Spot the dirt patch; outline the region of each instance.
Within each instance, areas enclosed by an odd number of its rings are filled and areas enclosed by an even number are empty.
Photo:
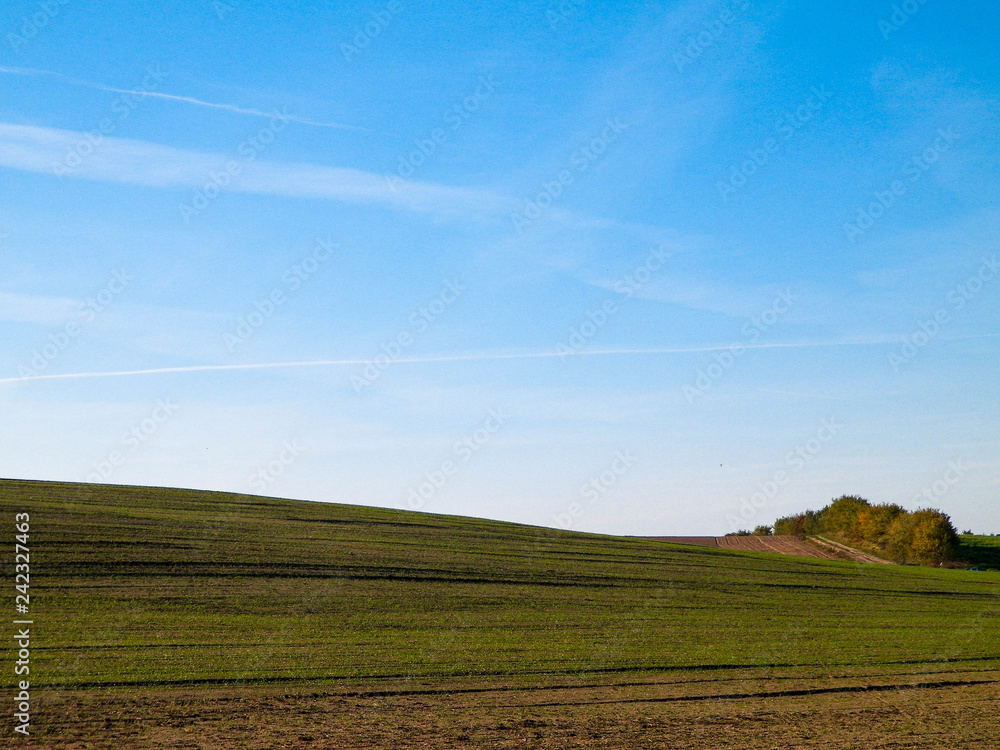
[[[879,564],[894,565],[895,563],[878,557],[864,551],[849,547],[838,542],[822,537],[811,537],[809,540],[816,544],[824,547],[834,552],[840,552],[846,555],[855,561],[872,564]]]
[[[795,556],[834,560],[845,559],[845,555],[829,548],[812,543],[808,540],[793,536],[768,536],[681,537],[645,537],[652,540],[683,544],[730,549],[745,551],[768,552]]]
[[[820,537],[803,538],[795,536],[735,536],[713,537],[683,536],[669,536],[667,537],[642,537],[651,540],[682,544],[740,550],[745,551],[770,552],[787,555],[835,560],[847,560],[871,564],[895,564],[869,553]]]

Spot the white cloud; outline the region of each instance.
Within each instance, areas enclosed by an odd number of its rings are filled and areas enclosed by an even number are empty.
[[[211,173],[223,170],[228,161],[236,161],[240,167],[239,173],[225,189],[236,192],[334,200],[352,203],[378,203],[408,209],[450,214],[487,214],[509,209],[513,203],[486,191],[402,180],[391,183],[383,176],[354,169],[299,163],[269,162],[241,157],[235,148],[230,155],[197,152],[131,139],[104,137],[81,163],[69,172],[68,177],[162,188],[199,189],[211,183]],[[37,173],[56,174],[56,166],[64,162],[68,152],[94,140],[89,134],[51,128],[0,123],[0,166]]]
[[[48,325],[56,325],[61,324],[71,317],[78,308],[80,303],[71,299],[50,297],[18,295],[0,292],[0,320]]]

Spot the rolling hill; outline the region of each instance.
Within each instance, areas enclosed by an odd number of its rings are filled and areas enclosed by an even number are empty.
[[[971,748],[992,743],[999,723],[991,704],[1000,694],[1000,575],[802,558],[551,530],[492,521],[354,506],[182,490],[0,480],[0,502],[13,546],[15,513],[31,514],[32,721],[30,738],[16,738],[20,747],[386,747],[693,748],[822,747],[822,737],[836,737],[837,748],[885,746]],[[5,664],[17,657],[5,638]],[[13,583],[12,555],[4,566]]]

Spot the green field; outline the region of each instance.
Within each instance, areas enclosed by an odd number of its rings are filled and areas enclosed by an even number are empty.
[[[1000,536],[968,535],[960,535],[960,543],[958,558],[971,566],[987,570],[1000,570]]]
[[[994,707],[1000,689],[1000,573],[832,562],[558,531],[490,521],[360,507],[166,489],[1,481],[0,501],[12,549],[15,512],[31,515],[32,740],[1,734],[23,747],[251,747],[671,747],[987,747],[1000,726]],[[5,638],[4,664],[16,659]],[[809,744],[836,732],[837,742]],[[4,567],[13,586],[13,555]]]

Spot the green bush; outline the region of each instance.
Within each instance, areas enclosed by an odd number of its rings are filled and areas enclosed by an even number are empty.
[[[860,540],[859,517],[862,512],[870,508],[870,503],[865,499],[855,496],[842,496],[823,509],[820,514],[820,525],[823,531],[840,534],[851,540]]]
[[[885,535],[884,548],[890,558],[897,562],[904,563],[909,562],[910,554],[910,549],[912,545],[915,525],[912,515],[908,513],[904,513],[895,518],[889,526]]]
[[[955,558],[960,544],[958,536],[950,520],[949,516],[935,509],[922,509],[910,515],[914,520],[910,551],[910,561],[935,565]]]
[[[773,526],[773,533],[776,535],[789,535],[804,536],[816,534],[820,531],[820,514],[814,511],[806,511],[805,513],[778,519]]]
[[[886,535],[892,522],[898,517],[907,513],[901,506],[894,504],[882,504],[863,509],[859,515],[858,522],[860,538],[878,546],[885,545]]]
[[[779,518],[774,524],[773,529],[773,533],[776,535],[798,535],[796,524],[796,517]]]

